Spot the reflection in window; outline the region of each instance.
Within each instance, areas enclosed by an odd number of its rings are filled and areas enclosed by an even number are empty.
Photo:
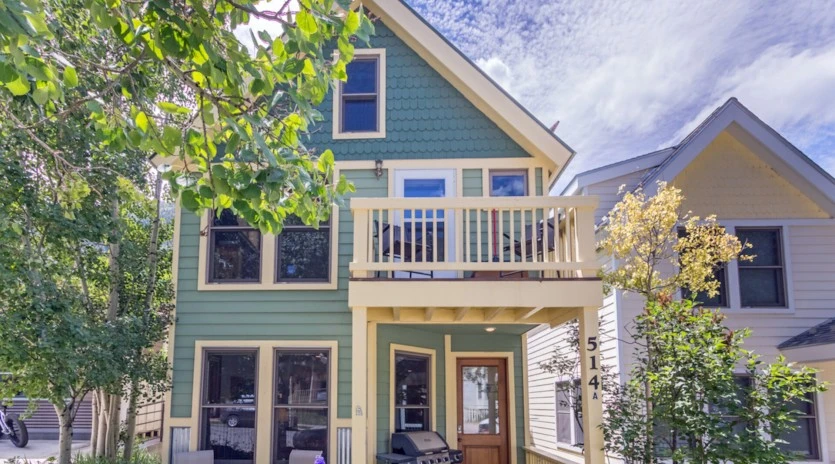
[[[581,391],[579,380],[575,380],[572,382],[565,381],[556,383],[556,438],[557,442],[572,445],[582,446],[584,438],[582,426]]]
[[[527,196],[527,171],[523,170],[515,170],[513,171],[490,171],[490,196],[502,197],[513,196]]]
[[[322,455],[327,461],[328,429],[330,351],[318,349],[308,350],[282,349],[276,351],[275,372],[273,463],[287,463],[296,458],[312,463],[316,455]]]
[[[329,281],[330,257],[330,221],[320,223],[318,230],[312,227],[304,225],[296,216],[291,216],[286,219],[283,230],[277,237],[277,274],[276,278],[278,282],[297,282],[302,281],[325,282]]]
[[[408,209],[403,212],[404,229],[407,243],[415,239],[417,243],[428,244],[437,250],[427,254],[427,260],[436,253],[438,261],[445,261],[445,210],[441,209],[413,210]],[[446,180],[442,178],[404,179],[404,198],[442,198],[446,196]],[[412,261],[422,261],[422,255],[417,252],[417,256],[413,257]],[[426,229],[424,229],[424,215]]]
[[[205,352],[201,412],[201,429],[200,449],[213,450],[215,462],[223,462],[243,464],[254,462],[256,391],[256,374],[257,354],[256,350],[233,350],[227,351],[211,350]]]
[[[500,430],[499,415],[499,368],[494,366],[462,366],[462,384],[463,434],[483,434],[498,435]]]
[[[261,260],[260,262],[261,234],[257,229],[253,228],[243,219],[238,217],[230,210],[223,210],[219,218],[215,213],[211,217],[211,223],[209,229],[209,282],[258,282],[260,277]]]
[[[395,352],[394,410],[395,414],[395,432],[414,431],[423,431],[430,430],[430,374],[430,356],[409,353]]]
[[[378,121],[379,89],[379,59],[375,57],[367,57],[361,56],[356,58],[346,66],[347,81],[341,84],[341,132],[376,132],[379,126]]]
[[[738,261],[741,304],[742,307],[786,307],[784,270],[780,229],[754,228],[736,228],[736,234],[741,242],[751,244],[751,248],[744,251],[746,255],[755,255],[753,261]]]

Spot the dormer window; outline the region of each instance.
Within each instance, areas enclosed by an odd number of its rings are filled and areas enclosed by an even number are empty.
[[[385,138],[385,49],[356,49],[354,59],[346,66],[347,81],[338,84],[334,97],[334,139]]]

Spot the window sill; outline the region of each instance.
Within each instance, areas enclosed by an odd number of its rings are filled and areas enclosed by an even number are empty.
[[[583,448],[578,447],[573,445],[557,442],[557,448],[562,451],[582,455],[583,453]]]
[[[338,132],[334,131],[331,137],[335,140],[346,140],[369,139],[378,139],[385,138],[386,134],[384,130],[383,131],[369,132]]]
[[[312,291],[331,290],[335,290],[339,287],[336,282],[317,282],[313,283],[198,283],[198,291],[289,291],[308,290]]]
[[[777,314],[779,315],[794,314],[796,310],[792,307],[725,307],[723,308],[717,308],[722,312],[726,314]]]

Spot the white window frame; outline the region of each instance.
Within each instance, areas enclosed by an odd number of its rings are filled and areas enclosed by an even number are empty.
[[[359,132],[343,132],[341,127],[342,115],[342,81],[336,81],[334,86],[332,120],[332,138],[336,140],[367,139],[386,138],[386,50],[383,48],[355,48],[354,55],[354,59],[371,57],[377,59],[378,63],[378,80],[377,85],[378,89],[377,96],[377,131]]]
[[[570,417],[569,432],[571,443],[560,441],[558,436],[559,422],[559,414],[556,409],[559,407],[560,395],[560,384],[573,384],[575,388],[580,389],[580,378],[572,378],[570,379],[557,380],[554,384],[555,406],[554,439],[558,448],[564,449],[577,452],[582,452],[584,448],[577,446],[578,440],[574,411],[575,405],[569,405],[569,413]]]

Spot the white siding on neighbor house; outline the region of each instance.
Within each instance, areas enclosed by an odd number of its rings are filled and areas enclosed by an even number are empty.
[[[752,335],[746,342],[746,348],[764,356],[764,361],[771,361],[779,354],[778,345],[788,339],[835,316],[835,226],[824,225],[816,226],[800,226],[792,225],[788,227],[787,237],[784,237],[786,258],[789,270],[786,279],[791,291],[788,310],[775,309],[763,314],[755,310],[741,310],[728,311],[728,325],[733,328],[749,327],[752,331]]]
[[[595,223],[598,224],[608,213],[620,199],[619,191],[621,186],[625,186],[625,190],[629,191],[635,188],[639,183],[648,170],[642,170],[587,186],[584,190],[584,195],[594,195],[599,196],[599,203],[595,213]]]
[[[556,446],[556,404],[555,385],[557,381],[566,379],[558,379],[556,375],[541,369],[540,363],[549,361],[558,346],[562,353],[568,353],[567,325],[563,324],[552,329],[540,330],[528,336],[528,378],[529,392],[528,405],[532,444],[538,448],[554,453],[570,451]],[[616,296],[612,294],[606,297],[599,313],[601,323],[600,346],[602,363],[615,369],[618,363],[619,347],[617,342],[618,330],[616,323]],[[575,373],[575,378],[579,378],[579,370]],[[609,267],[610,263],[604,264],[604,268]]]
[[[818,412],[822,416],[819,421],[819,426],[821,429],[821,444],[824,448],[823,452],[826,452],[828,447],[829,460],[824,462],[835,464],[835,428],[835,390],[831,385],[829,391],[818,394],[818,399],[819,403]],[[810,363],[810,366],[819,370],[818,379],[820,381],[828,382],[832,385],[835,385],[835,359],[833,361]]]

